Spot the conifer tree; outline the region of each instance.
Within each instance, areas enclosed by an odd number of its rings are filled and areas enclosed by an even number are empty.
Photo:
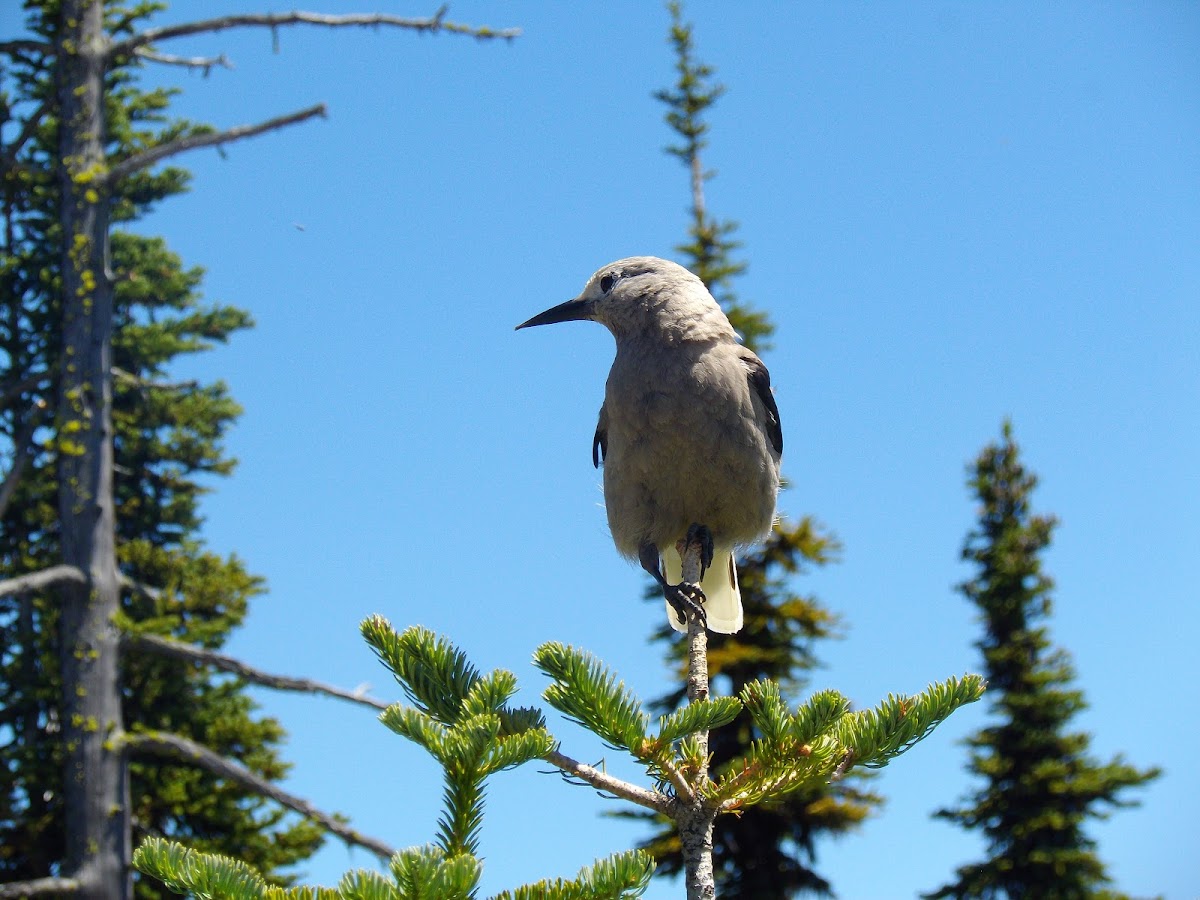
[[[118,614],[132,629],[217,648],[240,622],[262,583],[236,559],[207,551],[198,537],[201,477],[227,475],[234,464],[222,451],[222,438],[240,412],[223,383],[168,382],[169,368],[183,355],[206,350],[252,324],[247,312],[228,306],[203,304],[199,291],[201,269],[185,267],[162,240],[115,229],[110,238],[108,266],[120,275],[113,284],[112,395],[114,498],[118,570],[131,583],[162,586],[163,591],[122,590]],[[0,524],[0,577],[11,578],[46,570],[63,560],[57,506],[61,460],[76,449],[53,430],[63,363],[60,197],[56,176],[59,131],[53,105],[55,70],[18,54],[4,87],[9,124],[27,125],[25,141],[5,140],[0,331],[7,375],[3,418],[13,477]],[[6,653],[0,663],[0,691],[5,697],[4,757],[12,763],[0,770],[0,882],[25,881],[61,872],[67,847],[60,668],[62,603],[55,589],[43,588],[0,597],[0,622]],[[166,833],[191,836],[204,849],[242,852],[276,881],[284,878],[281,870],[309,856],[324,839],[321,829],[242,787],[194,767],[133,760],[128,771],[134,837]],[[127,727],[146,730],[170,729],[219,753],[237,756],[261,777],[277,781],[289,768],[278,755],[284,732],[277,720],[259,715],[243,687],[185,662],[133,653],[122,660],[122,717]],[[106,71],[106,153],[126,158],[138,148],[209,130],[164,115],[171,91],[140,91],[128,66]],[[107,199],[117,228],[140,219],[154,204],[187,190],[188,173],[172,166],[155,173],[141,172],[119,183]],[[60,19],[52,4],[30,5],[29,33],[55,43]],[[140,886],[139,896],[160,895],[162,890]]]
[[[745,622],[737,635],[709,635],[709,670],[714,677],[721,675],[734,695],[759,678],[773,679],[792,696],[807,686],[807,673],[817,665],[815,643],[837,635],[839,620],[814,597],[796,593],[790,581],[810,567],[826,565],[837,557],[837,539],[807,515],[795,523],[779,522],[762,546],[737,559]],[[862,787],[860,778],[794,792],[776,802],[759,805],[736,817],[718,818],[714,832],[714,863],[720,895],[731,898],[789,898],[804,894],[830,895],[830,883],[813,869],[819,838],[847,833],[866,817],[882,800]],[[676,58],[677,81],[673,89],[656,91],[655,96],[667,106],[666,121],[681,140],[665,149],[684,164],[690,175],[691,196],[689,240],[678,247],[683,264],[703,280],[721,304],[746,345],[762,355],[774,328],[766,314],[739,300],[732,282],[747,266],[733,257],[740,244],[735,238],[737,223],[712,217],[705,204],[704,185],[715,173],[704,169],[701,156],[709,129],[705,114],[725,90],[713,80],[714,68],[695,59],[692,26],[684,22],[680,4],[672,1],[670,39]],[[714,769],[719,771],[760,737],[750,717],[744,713],[732,726],[714,732],[710,745]],[[664,875],[679,872],[682,862],[676,830],[668,825],[641,845],[655,856]],[[685,648],[668,626],[657,629],[653,639],[667,645],[668,658],[679,670],[686,666]],[[675,710],[685,699],[681,689],[659,699],[655,705],[662,710]],[[662,593],[651,590],[647,598],[660,602]]]
[[[1158,769],[1137,769],[1119,756],[1104,764],[1088,756],[1090,735],[1069,729],[1072,718],[1087,706],[1082,691],[1072,685],[1075,675],[1067,653],[1052,646],[1045,623],[1051,614],[1052,579],[1043,572],[1041,554],[1050,544],[1056,519],[1033,513],[1030,499],[1038,479],[1022,465],[1010,422],[1004,423],[1000,442],[987,445],[970,469],[969,487],[979,503],[979,522],[964,544],[962,556],[978,568],[974,577],[960,586],[961,593],[979,608],[985,633],[976,645],[983,655],[994,722],[966,740],[971,752],[969,770],[985,782],[958,807],[938,810],[934,815],[984,835],[988,853],[985,860],[958,868],[956,880],[925,896],[932,898],[1038,898],[1066,900],[1121,896],[1109,890],[1110,878],[1085,827],[1090,819],[1104,818],[1111,809],[1135,805],[1125,794],[1158,776]]]
[[[270,889],[253,869],[241,861],[157,839],[145,842],[134,855],[134,865],[182,894],[215,900],[476,900],[483,866],[475,851],[483,823],[487,781],[498,772],[540,759],[553,765],[569,779],[676,821],[685,838],[687,900],[716,900],[710,837],[712,821],[845,776],[854,766],[883,766],[911,748],[957,708],[978,699],[984,688],[978,675],[949,679],[913,696],[892,695],[873,709],[851,711],[847,700],[835,691],[821,691],[792,709],[783,701],[777,684],[763,680],[748,685],[738,696],[708,697],[703,646],[704,626],[696,615],[688,614],[689,636],[699,651],[688,673],[690,704],[654,721],[633,692],[589,652],[555,642],[544,643],[534,654],[534,664],[552,681],[541,695],[546,703],[581,725],[612,750],[631,756],[645,771],[648,786],[627,781],[564,754],[541,709],[509,706],[518,686],[515,674],[499,668],[484,676],[452,642],[416,625],[398,633],[378,615],[362,623],[362,634],[403,689],[408,701],[390,705],[379,718],[389,729],[423,747],[443,770],[443,808],[434,842],[395,853],[387,873],[360,870],[346,873],[335,888]],[[641,896],[649,883],[655,861],[643,851],[629,851],[602,858],[572,879],[548,879],[495,894],[490,900],[624,900]],[[725,772],[710,774],[706,760],[709,732],[727,725],[744,709],[761,735]],[[684,579],[699,581],[700,545],[684,552]],[[523,823],[536,841],[537,816]]]
[[[173,834],[204,850],[236,852],[275,882],[288,880],[284,869],[312,854],[328,830],[386,857],[392,850],[280,790],[282,726],[257,712],[240,679],[338,694],[304,679],[278,679],[216,653],[262,585],[237,559],[208,552],[198,537],[202,479],[232,471],[221,440],[240,411],[222,383],[171,382],[170,371],[181,355],[203,351],[251,324],[244,310],[200,302],[200,269],[185,267],[161,240],[120,231],[159,202],[187,189],[187,172],[158,164],[192,147],[215,146],[313,117],[321,107],[226,132],[168,117],[171,91],[138,89],[137,69],[148,63],[206,69],[224,61],[171,56],[157,47],[172,37],[245,25],[275,28],[305,22],[471,31],[441,18],[332,17],[298,13],[147,27],[162,3],[28,0],[26,34],[0,44],[0,348],[0,659],[0,751],[0,896],[67,895],[112,900],[131,896],[130,845],[148,835]],[[160,896],[163,890],[144,880],[135,887],[138,897]]]

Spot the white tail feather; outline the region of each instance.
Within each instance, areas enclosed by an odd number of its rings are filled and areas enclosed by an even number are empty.
[[[730,634],[738,632],[743,626],[743,613],[734,558],[731,551],[716,550],[712,563],[705,573],[700,586],[706,597],[704,606],[709,631]],[[662,557],[665,579],[671,584],[682,582],[682,561],[677,551],[672,547]],[[668,601],[666,605],[669,622],[676,631],[687,633],[687,627]]]

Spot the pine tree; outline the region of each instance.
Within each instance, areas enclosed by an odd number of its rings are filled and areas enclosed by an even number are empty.
[[[416,625],[399,632],[377,615],[362,623],[362,634],[403,689],[409,702],[390,705],[380,718],[383,725],[424,748],[443,771],[443,811],[434,841],[393,854],[387,874],[362,870],[345,873],[336,888],[268,890],[258,873],[241,861],[157,839],[145,842],[134,855],[134,865],[182,894],[218,900],[368,900],[474,900],[484,864],[476,855],[489,779],[504,770],[540,759],[560,770],[570,783],[588,785],[618,801],[654,811],[676,822],[688,841],[686,891],[689,900],[716,900],[709,835],[715,818],[744,812],[798,790],[842,778],[853,766],[884,766],[917,744],[954,710],[982,696],[983,680],[974,675],[949,679],[913,696],[892,695],[873,709],[851,711],[849,701],[835,691],[820,691],[795,708],[787,707],[775,682],[755,681],[737,696],[707,697],[702,623],[689,616],[689,638],[697,641],[689,705],[654,721],[633,692],[589,652],[552,641],[536,649],[533,662],[550,680],[542,699],[615,752],[629,755],[644,771],[648,785],[627,781],[566,755],[541,709],[508,705],[517,690],[517,676],[501,668],[484,675],[448,640]],[[547,879],[493,895],[491,900],[631,900],[645,892],[655,866],[652,857],[641,851],[626,851],[599,860],[572,879]],[[744,709],[761,735],[727,771],[710,778],[706,750],[710,731],[727,725]],[[700,546],[685,551],[684,577],[699,580]],[[534,814],[523,823],[535,843],[538,817]]]
[[[159,41],[239,25],[276,28],[305,22],[331,26],[374,24],[495,36],[435,17],[424,21],[385,16],[252,15],[151,29],[145,23],[163,4],[90,0],[27,0],[27,33],[0,46],[0,217],[0,449],[4,456],[0,498],[0,744],[0,895],[68,894],[100,900],[121,900],[134,893],[129,867],[133,840],[168,833],[202,850],[236,852],[276,883],[290,879],[285,869],[312,854],[327,831],[388,857],[392,851],[277,787],[287,768],[277,752],[285,734],[278,721],[258,715],[241,679],[380,704],[301,679],[273,677],[216,653],[262,586],[238,559],[208,552],[198,537],[203,481],[233,470],[220,444],[240,411],[224,385],[168,381],[178,357],[207,349],[251,324],[244,310],[200,302],[200,269],[186,268],[161,240],[116,230],[187,187],[187,172],[162,162],[192,147],[216,146],[320,115],[322,106],[225,133],[167,116],[172,91],[138,89],[137,72],[146,61],[206,69],[222,62],[159,53]],[[135,885],[138,897],[162,896],[162,889],[145,880]]]
[[[779,682],[791,696],[806,687],[807,673],[817,665],[814,644],[837,634],[839,620],[813,597],[796,593],[789,582],[808,568],[834,561],[840,548],[835,538],[808,516],[795,523],[779,522],[762,546],[737,560],[746,625],[735,635],[709,635],[709,669],[714,678],[720,675],[733,695],[762,677]],[[812,869],[818,839],[851,831],[882,801],[860,786],[843,781],[795,792],[775,802],[759,805],[736,817],[719,817],[714,828],[714,862],[720,896],[732,898],[790,898],[804,893],[830,895],[830,882]],[[695,59],[691,26],[683,21],[680,3],[668,3],[672,21],[670,39],[676,57],[677,85],[654,95],[667,106],[666,122],[682,140],[666,149],[688,168],[691,184],[689,240],[677,248],[683,261],[713,292],[748,347],[762,354],[774,329],[767,315],[740,301],[731,283],[747,266],[734,258],[737,224],[712,217],[705,204],[704,183],[716,174],[703,168],[701,157],[709,127],[704,115],[725,90],[712,81],[713,68]],[[743,713],[734,724],[713,733],[710,745],[714,771],[721,771],[760,736],[750,717]],[[676,831],[667,826],[641,845],[656,857],[661,873],[676,874],[682,865]],[[666,644],[669,661],[679,670],[686,668],[686,649],[668,626],[658,629],[652,639]],[[663,712],[678,708],[685,700],[682,689],[659,699],[654,705]],[[651,589],[647,598],[661,603],[661,593]]]
[[[184,267],[162,240],[117,230],[111,235],[109,266],[119,275],[113,288],[112,401],[115,513],[119,572],[131,583],[163,586],[162,592],[121,591],[120,614],[130,628],[218,648],[241,621],[262,583],[236,559],[208,552],[198,537],[201,478],[229,474],[234,464],[222,451],[222,438],[240,412],[224,384],[168,383],[169,368],[183,355],[203,351],[251,325],[248,314],[231,306],[205,306],[199,292],[201,269]],[[23,461],[0,520],[0,578],[10,578],[46,569],[63,559],[57,505],[60,461],[72,451],[66,436],[53,434],[63,369],[60,192],[55,176],[59,129],[52,111],[32,119],[36,108],[54,95],[54,72],[20,56],[6,75],[4,106],[12,123],[33,122],[28,138],[5,160],[2,261],[0,265],[0,335],[7,374],[3,423],[11,458]],[[0,597],[0,623],[5,651],[0,667],[5,726],[0,733],[7,765],[0,770],[0,883],[44,877],[61,871],[66,850],[61,694],[61,599],[54,589]],[[312,822],[283,818],[283,808],[199,768],[137,760],[129,766],[134,838],[155,833],[187,836],[203,849],[241,853],[275,880],[287,880],[281,870],[311,855],[323,838]],[[242,685],[174,659],[130,653],[122,659],[122,718],[129,729],[173,731],[243,761],[261,776],[277,781],[288,771],[278,752],[286,733],[276,720],[259,715]],[[115,159],[206,128],[164,116],[171,92],[138,90],[130,66],[117,66],[106,72],[106,153]],[[187,189],[187,172],[172,167],[123,179],[109,198],[113,223],[131,225],[157,203]],[[59,17],[52,3],[30,6],[29,32],[52,43],[58,40]],[[140,896],[159,896],[163,891],[142,885]]]
[[[981,505],[978,525],[966,540],[961,556],[978,567],[974,577],[960,586],[961,593],[979,608],[986,634],[976,645],[982,651],[995,722],[968,739],[971,755],[969,770],[985,782],[957,808],[940,809],[935,816],[983,833],[987,843],[987,859],[958,868],[956,880],[925,896],[933,898],[1040,898],[1060,900],[1121,896],[1109,891],[1110,879],[1085,828],[1090,819],[1105,817],[1109,809],[1135,805],[1123,795],[1158,776],[1158,769],[1137,769],[1117,757],[1103,764],[1088,756],[1090,735],[1068,730],[1072,718],[1087,707],[1082,690],[1072,686],[1075,675],[1067,652],[1052,647],[1045,623],[1051,613],[1052,579],[1043,572],[1040,554],[1050,545],[1055,518],[1032,513],[1030,499],[1038,479],[1022,465],[1009,421],[1004,423],[1000,442],[986,446],[971,468],[969,486]]]

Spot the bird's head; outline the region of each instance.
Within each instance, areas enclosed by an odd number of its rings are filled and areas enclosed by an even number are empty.
[[[672,343],[682,340],[710,340],[722,337],[734,338],[735,334],[726,317],[701,280],[685,268],[675,263],[655,257],[632,257],[608,264],[593,274],[579,296],[546,310],[519,325],[517,329],[568,321],[591,320],[605,325],[617,339],[638,336],[654,337]]]

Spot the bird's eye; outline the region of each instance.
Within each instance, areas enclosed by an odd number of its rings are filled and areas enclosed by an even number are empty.
[[[600,288],[602,292],[606,294],[610,291],[617,279],[615,275],[611,274],[605,274],[600,281]]]

